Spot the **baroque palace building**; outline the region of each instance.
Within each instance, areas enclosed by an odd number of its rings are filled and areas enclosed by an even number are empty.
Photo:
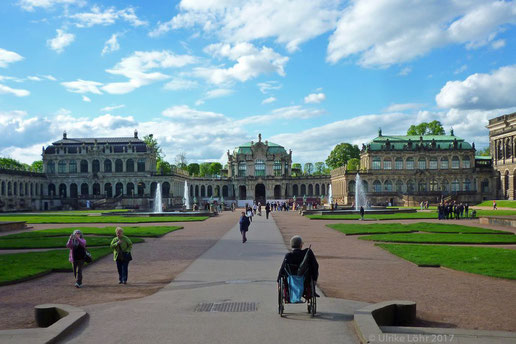
[[[462,202],[476,203],[483,200],[496,198],[497,188],[497,177],[492,167],[491,158],[475,156],[475,146],[455,136],[452,130],[450,135],[401,136],[384,136],[380,130],[378,136],[366,145],[362,146],[360,157],[360,171],[348,171],[345,166],[331,171],[331,180],[334,198],[341,204],[352,204],[355,200],[356,177],[359,172],[363,188],[371,205],[384,205],[413,206],[424,200],[434,204],[447,199],[452,199]]]

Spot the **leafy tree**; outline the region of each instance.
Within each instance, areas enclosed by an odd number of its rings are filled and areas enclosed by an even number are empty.
[[[360,150],[357,145],[353,145],[349,143],[340,143],[332,150],[330,154],[326,160],[326,164],[330,169],[334,169],[338,167],[343,166],[347,163],[349,159],[356,158],[360,158]]]
[[[158,140],[153,137],[153,134],[148,134],[150,135],[144,136],[143,140],[147,145],[149,147],[153,150],[155,151],[157,161],[164,160],[162,159],[166,156],[165,155],[162,150],[162,149],[157,141]]]
[[[301,175],[302,171],[302,165],[299,163],[293,163],[291,167],[292,175],[292,176],[296,176]]]
[[[189,174],[195,176],[199,175],[200,169],[200,165],[197,163],[190,163],[188,166],[187,170]]]
[[[309,175],[311,175],[312,174],[314,169],[314,165],[311,163],[305,163],[304,166],[304,174]]]
[[[491,155],[490,151],[490,147],[488,145],[487,147],[481,150],[477,151],[477,155],[484,156],[489,156]]]
[[[316,162],[314,165],[314,175],[320,175],[324,174],[326,167],[324,162]]]
[[[417,125],[411,125],[407,131],[407,135],[444,135],[445,131],[440,121],[435,120],[431,122],[423,122]]]
[[[163,160],[159,160],[158,162],[157,160],[157,171],[161,173],[162,174],[170,174],[172,171],[172,165],[169,163]]]
[[[212,162],[210,165],[209,169],[210,175],[215,176],[220,175],[220,173],[222,169],[222,164],[217,162]]]
[[[29,171],[31,167],[27,164],[22,163],[14,159],[10,158],[0,158],[0,168],[14,170],[25,171]]]
[[[355,171],[359,170],[360,166],[360,159],[356,158],[353,158],[348,160],[346,169],[351,171]]]
[[[210,167],[211,163],[209,162],[204,162],[199,165],[200,168],[199,175],[202,177],[208,176],[210,173]]]
[[[31,167],[32,171],[37,172],[43,172],[43,162],[42,160],[38,160],[33,162],[30,167]]]
[[[177,154],[175,158],[175,164],[180,168],[184,170],[187,170],[188,168],[188,162],[186,157],[186,153],[182,152],[178,154]]]

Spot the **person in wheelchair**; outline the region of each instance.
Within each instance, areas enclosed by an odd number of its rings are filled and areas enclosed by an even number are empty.
[[[318,278],[318,271],[319,265],[313,252],[310,248],[302,249],[304,244],[301,236],[295,235],[290,240],[292,251],[286,254],[278,274],[277,280],[278,284],[281,278],[287,279],[291,275],[305,275],[303,296],[307,298],[310,288],[309,289],[312,279],[315,283]],[[320,296],[316,293],[314,293],[316,297]]]

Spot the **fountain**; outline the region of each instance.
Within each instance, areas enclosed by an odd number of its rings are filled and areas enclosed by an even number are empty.
[[[153,212],[156,213],[161,213],[163,212],[162,205],[162,201],[161,184],[159,183],[157,183],[156,194],[155,192],[154,203]]]
[[[357,172],[355,180],[355,210],[358,212],[363,205],[364,209],[368,208],[367,207],[367,203],[366,192],[364,191],[364,187],[360,177],[359,173]]]
[[[332,208],[333,201],[332,192],[332,188],[331,183],[328,187],[328,203],[330,207],[331,210]]]
[[[184,206],[186,210],[190,209],[190,201],[188,189],[188,185],[186,180],[185,179],[184,188],[184,197],[183,195]]]

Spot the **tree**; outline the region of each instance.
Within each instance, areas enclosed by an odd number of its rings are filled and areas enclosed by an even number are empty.
[[[0,168],[5,169],[15,170],[24,171],[28,171],[30,170],[30,166],[28,164],[22,163],[14,159],[10,158],[0,158]]]
[[[293,163],[291,167],[292,175],[292,176],[296,176],[301,175],[302,171],[302,165],[299,163]]]
[[[158,161],[162,160],[165,156],[159,144],[155,138],[154,139],[153,134],[148,134],[150,135],[144,136],[143,140],[147,145],[149,147],[156,152],[156,160]]]
[[[159,160],[158,162],[157,160],[157,171],[162,174],[170,174],[172,171],[172,165],[169,163],[163,160]]]
[[[37,160],[39,161],[34,161],[30,166],[32,171],[37,172],[43,172],[43,161],[41,160]]]
[[[190,165],[189,163],[187,170],[189,174],[195,176],[199,175],[200,169],[200,165],[197,163],[191,163]]]
[[[305,163],[304,166],[304,174],[309,175],[311,175],[312,174],[314,169],[314,165],[311,163]]]
[[[340,143],[332,150],[330,154],[326,160],[326,164],[330,169],[334,169],[341,166],[345,165],[349,159],[356,158],[360,158],[360,150],[357,145],[353,145],[349,143]]]
[[[353,158],[348,160],[346,169],[350,171],[358,171],[360,168],[360,159],[356,158]]]
[[[324,162],[316,162],[314,165],[314,175],[320,175],[325,174],[325,171],[326,167]]]
[[[407,131],[407,135],[445,135],[445,131],[440,121],[435,120],[431,122],[423,122],[417,125],[411,125]]]
[[[210,173],[210,162],[204,162],[199,165],[200,169],[199,170],[199,175],[202,177],[208,176]]]
[[[188,166],[188,162],[186,157],[186,153],[182,152],[181,152],[175,156],[175,164],[180,168],[184,170],[187,170]]]
[[[222,164],[217,162],[212,162],[210,165],[209,169],[210,175],[215,176],[220,175],[220,173],[222,169]]]
[[[489,156],[491,155],[490,148],[488,145],[487,147],[481,150],[477,151],[477,155],[482,156]]]

